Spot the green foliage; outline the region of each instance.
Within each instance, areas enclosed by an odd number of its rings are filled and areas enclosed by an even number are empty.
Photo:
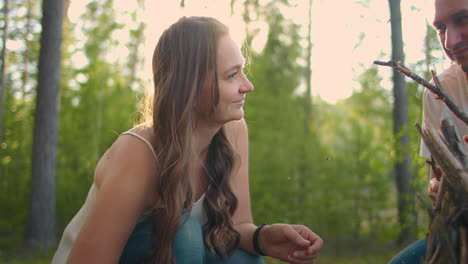
[[[299,98],[295,93],[300,81],[302,69],[296,62],[297,58],[301,55],[299,43],[298,26],[284,19],[279,11],[279,7],[272,5],[266,7],[270,28],[266,45],[262,54],[252,54],[253,63],[248,70],[255,88],[255,92],[248,95],[246,110],[246,119],[249,125],[251,152],[250,166],[254,214],[257,221],[264,222],[275,222],[286,221],[299,218],[298,211],[290,207],[297,207],[289,203],[282,202],[291,199],[291,192],[297,192],[299,179],[301,175],[299,164],[302,158],[298,151],[304,138],[304,116]],[[271,210],[274,206],[275,210]]]
[[[4,133],[0,139],[0,212],[4,212],[0,216],[0,253],[4,250],[10,250],[16,245],[21,243],[27,216],[30,170],[31,161],[30,161],[32,141],[33,108],[31,104],[32,98],[32,85],[36,82],[32,80],[36,75],[36,69],[34,68],[37,63],[39,46],[38,42],[39,32],[33,26],[39,22],[38,13],[39,4],[33,1],[10,2],[9,27],[8,39],[18,42],[22,41],[22,45],[16,45],[13,49],[8,51],[7,66],[8,71],[6,97],[3,128],[4,126]]]

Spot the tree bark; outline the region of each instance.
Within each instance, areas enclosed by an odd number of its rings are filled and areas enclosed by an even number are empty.
[[[393,69],[393,93],[394,97],[393,120],[393,129],[395,140],[396,157],[395,168],[396,185],[398,194],[398,216],[400,225],[402,228],[398,243],[405,244],[415,239],[415,232],[416,228],[415,223],[414,195],[411,187],[412,181],[412,175],[410,169],[410,156],[407,150],[409,143],[408,120],[408,104],[406,83],[403,75]],[[400,0],[389,0],[391,22],[392,56],[392,60],[404,62],[402,32],[401,19]]]
[[[60,70],[63,15],[63,0],[44,0],[42,4],[42,31],[41,35],[38,74],[38,82],[33,142],[32,165],[32,174],[30,191],[29,212],[25,242],[26,249],[34,250],[51,248],[55,246],[56,239],[55,234],[55,222],[56,200],[55,196],[56,154],[58,127],[58,105],[60,78]]]

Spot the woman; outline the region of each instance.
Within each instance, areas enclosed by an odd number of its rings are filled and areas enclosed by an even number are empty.
[[[151,122],[136,127],[120,136],[103,156],[96,167],[94,181],[84,206],[67,226],[56,254],[52,263],[176,263],[264,263],[259,255],[268,255],[292,263],[313,263],[322,245],[322,239],[305,226],[282,224],[255,226],[251,217],[248,177],[248,138],[243,109],[246,94],[253,90],[253,86],[242,71],[244,60],[238,45],[229,36],[228,28],[213,18],[199,17],[184,17],[167,29],[161,37],[156,47],[153,58],[154,95]]]

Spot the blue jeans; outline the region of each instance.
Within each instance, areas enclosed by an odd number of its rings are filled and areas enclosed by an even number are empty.
[[[264,264],[263,259],[259,256],[252,255],[241,249],[236,249],[230,257],[226,259],[222,259],[208,251],[205,247],[203,238],[202,227],[198,220],[190,216],[178,230],[173,245],[175,259],[177,264],[233,264],[237,263],[252,264]],[[120,259],[119,264],[126,264],[143,263],[144,257],[152,250],[151,229],[149,221],[139,222],[128,240]]]
[[[392,258],[388,264],[418,264],[425,258],[427,245],[427,239],[423,238],[411,244],[400,252],[399,254]]]

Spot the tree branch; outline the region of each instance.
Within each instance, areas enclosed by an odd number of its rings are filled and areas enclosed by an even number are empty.
[[[468,125],[468,119],[467,115],[456,106],[451,99],[440,85],[440,82],[433,70],[432,72],[431,70],[436,86],[426,81],[426,80],[414,73],[403,65],[398,61],[390,61],[386,62],[378,61],[374,61],[374,65],[375,64],[382,66],[388,66],[392,68],[410,78],[428,89],[436,95],[437,95],[437,99],[442,100],[453,113],[461,120]]]

